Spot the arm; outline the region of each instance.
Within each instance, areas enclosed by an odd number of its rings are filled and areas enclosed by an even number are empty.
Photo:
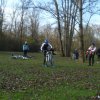
[[[95,52],[96,51],[96,47],[95,47],[90,51]]]
[[[43,49],[44,43],[43,42],[40,48],[41,52]]]
[[[91,51],[92,50],[91,45],[88,49],[88,51]]]
[[[29,44],[28,46],[28,52],[29,50]]]
[[[23,52],[24,50],[24,44],[23,46]]]
[[[52,45],[49,43],[50,48],[52,48]]]

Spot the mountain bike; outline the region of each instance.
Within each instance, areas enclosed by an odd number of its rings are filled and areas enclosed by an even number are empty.
[[[54,62],[53,59],[53,55],[52,51],[45,51],[44,58],[44,65],[47,66],[53,66]]]

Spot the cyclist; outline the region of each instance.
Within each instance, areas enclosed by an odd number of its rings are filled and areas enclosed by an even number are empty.
[[[46,41],[45,39],[41,46],[41,48],[40,48],[43,53],[44,51],[44,60],[43,64],[45,65],[46,61],[46,52],[49,51],[54,51],[51,44],[49,42],[47,38]]]
[[[88,48],[89,60],[89,66],[93,65],[91,66],[93,66],[94,62],[94,57],[96,49],[95,43],[92,43],[90,47]]]

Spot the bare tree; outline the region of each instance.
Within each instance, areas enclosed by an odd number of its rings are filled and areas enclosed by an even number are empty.
[[[80,0],[79,9],[80,21],[80,26],[79,24],[80,30],[80,36],[81,48],[81,54],[83,59],[83,63],[85,61],[84,48],[84,43],[83,30],[83,0]]]
[[[86,31],[88,28],[88,26],[91,19],[93,15],[97,13],[98,11],[99,13],[99,9],[96,8],[96,6],[98,2],[98,0],[73,0],[73,1],[78,8],[79,10],[79,25],[80,33],[79,31],[80,35],[80,42],[81,54],[83,59],[83,63],[85,61],[84,48],[84,38],[83,29],[84,15],[86,15],[86,13],[90,14],[90,17],[89,15],[88,20],[86,24]]]
[[[64,32],[65,40],[64,38],[65,42],[64,41],[65,46],[64,44],[65,50],[64,49],[66,56],[70,57],[70,53],[72,44],[72,41],[74,33],[76,22],[77,9],[78,10],[77,6],[75,6],[75,5],[71,0],[67,0],[66,2],[66,0],[62,0],[62,15],[64,26]]]
[[[64,55],[63,44],[62,39],[61,26],[60,19],[60,15],[59,11],[58,4],[56,0],[53,0],[55,5],[57,18],[58,28],[59,36],[61,48],[62,54],[63,57]]]
[[[38,42],[38,37],[39,23],[39,13],[37,13],[37,11],[33,8],[31,12],[29,14],[29,21],[30,19],[29,24],[29,29],[28,27],[30,34],[35,41],[36,42]]]
[[[52,0],[52,2],[50,2],[47,4],[43,5],[41,4],[36,7],[44,10],[50,13],[53,17],[54,18],[56,19],[58,27],[59,38],[61,50],[62,56],[70,56],[71,47],[73,35],[74,33],[74,29],[76,24],[76,20],[77,8],[73,2],[71,1],[73,0],[69,0],[65,1],[67,0],[62,0],[58,2],[57,0]]]
[[[2,27],[3,28],[4,16],[4,12],[6,5],[7,1],[6,3],[6,0],[0,0],[0,32],[2,35],[2,29],[3,31]]]
[[[31,0],[20,0],[19,11],[20,9],[20,24],[18,30],[19,30],[20,38],[20,45],[22,45],[22,42],[26,39],[24,38],[25,34],[25,31],[27,31],[27,27],[25,25],[25,18],[27,14],[28,8],[29,4],[30,6]]]

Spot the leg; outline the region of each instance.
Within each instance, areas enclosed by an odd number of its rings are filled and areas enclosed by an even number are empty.
[[[44,52],[44,59],[43,63],[45,66],[46,62],[46,52]]]
[[[98,56],[98,61],[100,61],[100,53]]]
[[[89,66],[91,66],[91,60],[92,56],[90,54],[89,56]]]
[[[94,55],[92,55],[92,67],[94,63]]]
[[[88,59],[88,55],[86,55],[86,61]]]
[[[24,57],[27,57],[27,50],[24,50]]]
[[[26,49],[26,58],[27,56],[28,51]]]
[[[52,54],[51,56],[51,65],[53,66],[54,65],[53,56]]]
[[[49,52],[49,64],[52,65],[52,52]]]
[[[24,51],[24,55],[23,55],[25,58],[26,53],[25,49]]]

